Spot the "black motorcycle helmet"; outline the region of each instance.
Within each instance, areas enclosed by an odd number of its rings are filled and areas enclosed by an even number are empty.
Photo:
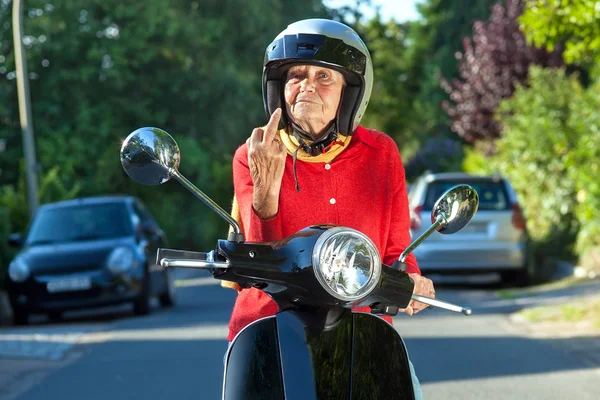
[[[291,125],[294,135],[309,154],[318,155],[336,138],[338,132],[344,135],[352,135],[364,114],[371,94],[373,83],[373,66],[368,49],[355,31],[346,25],[336,21],[324,19],[308,19],[296,22],[290,25],[276,37],[266,50],[263,73],[263,99],[267,120],[278,107],[283,110],[279,126],[279,130]],[[291,121],[287,114],[283,92],[288,69],[294,65],[317,65],[336,70],[343,74],[346,80],[337,116],[324,135],[317,140]],[[304,140],[310,140],[311,144],[307,145]]]

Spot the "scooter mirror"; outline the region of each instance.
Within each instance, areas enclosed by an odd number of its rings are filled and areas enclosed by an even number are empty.
[[[445,192],[437,201],[434,205],[431,215],[432,222],[441,221],[437,229],[440,233],[447,234],[452,234],[460,230],[468,224],[476,213],[478,209],[479,200],[477,191],[469,185],[462,184],[454,187]]]
[[[175,140],[166,132],[160,129],[151,127],[144,127],[132,132],[123,142],[120,153],[121,164],[128,176],[138,183],[146,185],[158,185],[164,183],[173,178],[181,184],[231,225],[234,230],[229,233],[228,240],[236,242],[245,242],[239,223],[217,204],[182,175],[178,171],[180,159],[180,150]]]
[[[135,181],[141,184],[148,185],[158,185],[164,183],[170,179],[176,174],[180,159],[180,150],[175,140],[166,132],[160,129],[151,127],[146,127],[135,130],[124,141],[121,148],[120,155],[121,163],[126,173]]]

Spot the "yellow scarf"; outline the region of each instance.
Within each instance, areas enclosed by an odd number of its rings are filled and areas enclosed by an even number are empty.
[[[331,162],[348,146],[351,140],[352,136],[345,136],[341,134],[338,134],[338,138],[325,153],[320,154],[316,156],[312,156],[304,151],[303,149],[298,150],[297,159],[306,162]],[[278,135],[286,148],[289,155],[292,155],[300,145],[295,137],[284,129],[278,131]],[[308,141],[306,142],[309,144],[312,142]]]
[[[338,138],[325,153],[320,154],[316,156],[312,156],[304,151],[303,149],[298,150],[297,159],[306,162],[323,162],[325,163],[333,161],[343,150],[347,148],[353,136],[346,136],[338,133]],[[286,148],[288,154],[291,155],[298,149],[299,143],[293,135],[285,129],[280,129],[278,133],[279,138]],[[234,193],[232,204],[231,215],[237,222],[240,226],[242,233],[245,233],[237,200]],[[221,280],[221,286],[238,290],[241,290],[238,284],[234,282],[226,281]]]

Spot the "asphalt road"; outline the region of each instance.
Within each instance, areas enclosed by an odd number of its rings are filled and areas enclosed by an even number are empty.
[[[179,281],[178,304],[172,309],[155,308],[150,316],[134,318],[127,307],[91,313],[70,314],[61,324],[50,324],[41,318],[28,327],[0,329],[0,398],[5,400],[78,399],[162,399],[219,399],[222,384],[223,356],[226,349],[227,323],[236,293],[222,288],[211,278],[195,271]],[[468,317],[441,310],[428,310],[414,317],[398,316],[393,323],[404,337],[427,399],[600,399],[600,371],[588,362],[564,351],[555,341],[527,338],[515,331],[507,321],[507,313],[518,307],[513,303],[496,298],[490,288],[471,286],[438,288],[438,298],[473,307],[473,315]]]

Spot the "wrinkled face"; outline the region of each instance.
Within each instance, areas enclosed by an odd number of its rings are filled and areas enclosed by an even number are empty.
[[[288,70],[284,91],[287,113],[290,118],[303,129],[316,137],[320,136],[328,125],[336,117],[341,98],[342,90],[345,84],[345,80],[342,74],[334,70],[319,66],[307,65],[293,66]]]

